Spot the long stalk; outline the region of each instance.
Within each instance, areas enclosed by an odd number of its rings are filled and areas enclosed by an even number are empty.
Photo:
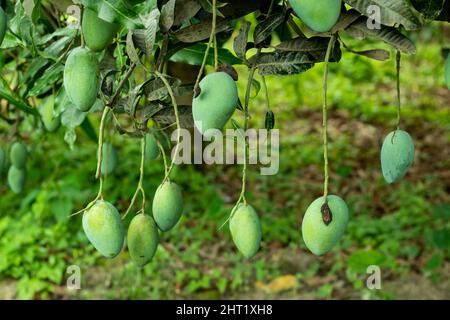
[[[326,54],[325,61],[324,79],[323,86],[323,131],[323,143],[324,165],[324,198],[326,203],[327,201],[329,181],[329,174],[328,151],[328,125],[327,102],[328,79],[329,69],[329,62],[331,54],[334,44],[336,40],[336,36],[332,35],[329,42]]]

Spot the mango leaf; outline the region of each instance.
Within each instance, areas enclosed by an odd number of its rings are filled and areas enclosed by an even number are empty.
[[[33,88],[28,92],[28,96],[37,96],[41,94],[45,93],[52,89],[54,84],[61,80],[64,68],[64,65],[57,63],[48,68],[44,74],[35,82]]]
[[[174,23],[175,7],[175,0],[169,0],[167,3],[162,6],[161,13],[160,21],[161,31],[166,32],[172,27]]]
[[[361,51],[357,51],[349,49],[346,49],[351,53],[359,55],[364,56],[371,59],[381,61],[385,61],[389,59],[391,54],[387,51],[382,49],[376,49]]]
[[[201,65],[207,45],[202,43],[200,43],[184,48],[180,50],[170,57],[170,61],[184,63],[192,65]],[[219,62],[232,65],[242,64],[242,60],[236,57],[227,49],[223,48],[219,48],[218,51],[219,57],[218,55]],[[213,50],[210,50],[207,57],[206,63],[209,65],[214,65],[214,54]]]
[[[96,1],[88,0],[81,0],[80,2],[86,7],[88,7],[98,13],[98,17],[106,21],[113,23],[113,22],[118,23],[124,26],[128,29],[134,29],[141,28],[142,24],[139,19],[137,13],[126,3],[122,0],[100,0]]]
[[[211,21],[203,21],[203,22],[184,28],[178,31],[174,34],[176,38],[180,41],[188,43],[192,43],[205,40],[209,38],[211,31]],[[216,34],[224,31],[229,29],[228,22],[230,21],[222,19],[224,20],[218,20],[216,24]]]
[[[142,86],[147,97],[147,101],[154,101],[162,99],[168,95],[168,91],[162,80],[159,78],[153,78],[148,81]],[[165,76],[165,77],[174,92],[176,88],[181,85],[181,80],[173,77]]]
[[[251,24],[247,21],[244,21],[241,26],[238,36],[234,39],[233,45],[233,49],[237,56],[243,60],[247,59],[246,58],[247,46],[248,40],[248,36],[250,29]]]
[[[380,8],[380,23],[387,26],[394,27],[398,27],[402,25],[408,30],[416,30],[422,26],[421,22],[404,0],[343,0],[364,15],[368,16],[373,13],[368,10],[371,5]]]
[[[175,6],[174,21],[174,25],[179,26],[177,25],[181,25],[184,22],[191,19],[192,18],[199,12],[202,7],[201,6],[196,0],[177,0]]]
[[[270,16],[255,27],[254,34],[254,41],[255,45],[257,45],[261,43],[271,36],[273,32],[284,20],[284,14],[282,13],[278,13]]]
[[[139,56],[137,52],[136,48],[134,44],[133,37],[133,32],[130,30],[127,35],[126,42],[126,48],[127,54],[132,62],[139,65],[141,64],[140,61]]]
[[[159,28],[159,24],[160,14],[159,10],[156,8],[149,13],[149,14],[145,16],[141,16],[141,20],[144,26],[144,29],[133,30],[133,39],[134,45],[138,48],[148,56],[152,56],[152,52],[156,39],[156,35]]]
[[[303,52],[309,54],[313,62],[321,62],[325,60],[326,53],[330,37],[314,37],[308,38],[298,37],[281,43],[276,47],[277,51]],[[331,62],[336,62],[340,61],[342,53],[341,54],[340,46],[338,42],[336,42],[333,49],[330,59]]]
[[[153,115],[152,118],[155,121],[163,125],[170,125],[176,122],[175,113],[173,107],[167,107]],[[192,108],[189,106],[178,106],[179,115],[180,123],[181,127],[188,129],[194,127],[194,123],[192,113]]]
[[[314,64],[309,54],[302,52],[289,52],[277,51],[272,53],[263,53],[258,57],[254,56],[248,61],[257,67],[260,75],[291,75],[301,73],[306,71],[314,66]]]
[[[363,39],[367,37],[372,37],[383,41],[394,47],[404,53],[411,54],[415,54],[416,50],[414,43],[410,40],[398,30],[396,28],[383,26],[379,29],[369,29],[367,26],[367,18],[361,17],[348,27],[346,30],[352,37],[359,39]]]
[[[350,9],[350,10],[342,12],[338,21],[334,27],[332,28],[331,33],[335,33],[341,30],[345,29],[357,19],[362,15],[356,10],[352,9]]]

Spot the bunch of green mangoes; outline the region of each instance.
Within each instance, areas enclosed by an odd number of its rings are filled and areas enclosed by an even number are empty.
[[[342,4],[342,0],[289,0],[290,5],[294,11],[305,23],[308,27],[317,32],[329,32],[337,22],[340,16]]]
[[[125,229],[120,215],[117,209],[110,203],[103,200],[97,200],[83,215],[82,223],[84,232],[91,243],[105,258],[114,258],[120,253],[123,247],[125,238]],[[159,237],[158,231],[155,222],[151,216],[142,213],[135,216],[131,221],[128,230],[127,239],[127,243],[132,261],[141,268],[151,261],[156,251],[158,245]]]
[[[99,64],[95,52],[101,51],[111,44],[119,29],[118,25],[103,20],[99,18],[96,12],[89,8],[85,8],[82,21],[82,31],[87,47],[79,47],[72,50],[69,55],[66,61],[64,71],[64,87],[69,100],[81,111],[85,112],[89,111],[96,101],[100,83],[99,74]]]
[[[28,156],[28,152],[26,147],[23,142],[16,142],[11,146],[10,153],[10,161],[11,165],[8,171],[8,184],[11,190],[15,193],[19,194],[24,190],[27,174],[26,164]]]
[[[167,231],[173,228],[179,220],[183,211],[183,201],[181,191],[178,185],[169,181],[165,181],[159,186],[154,196],[153,203],[153,217],[149,215],[142,213],[137,214],[131,221],[128,228],[127,237],[127,244],[132,261],[139,267],[143,267],[151,261],[156,251],[159,240],[159,233],[158,229],[162,231]],[[84,212],[82,221],[83,229],[88,239],[91,243],[104,257],[113,258],[119,254],[123,247],[125,236],[125,229],[120,215],[117,209],[110,203],[103,200],[98,200],[88,209]]]
[[[5,36],[6,31],[7,27],[7,19],[4,11],[0,6],[0,47],[2,43]]]

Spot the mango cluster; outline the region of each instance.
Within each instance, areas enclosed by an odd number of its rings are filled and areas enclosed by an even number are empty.
[[[10,166],[8,172],[8,184],[10,188],[13,192],[17,194],[21,193],[24,189],[27,175],[26,162],[27,164],[28,152],[26,147],[23,142],[16,142],[11,146],[10,153]],[[4,154],[0,156],[0,164],[4,167],[5,156]]]
[[[137,214],[131,221],[128,228],[127,237],[127,243],[131,259],[137,266],[142,267],[149,263],[152,259],[156,251],[159,241],[159,233],[158,228],[162,231],[167,231],[174,227],[180,218],[183,210],[183,202],[180,188],[174,182],[165,182],[160,186],[155,194],[153,202],[153,217],[149,215],[142,213]],[[82,221],[83,229],[88,239],[95,248],[106,258],[114,258],[120,253],[123,247],[125,238],[125,228],[118,210],[109,202],[102,200],[97,200],[89,209],[84,212]]]
[[[70,100],[80,111],[85,112],[89,111],[96,101],[100,83],[99,72],[99,63],[95,53],[103,50],[113,42],[115,36],[119,30],[119,25],[105,21],[99,18],[96,12],[88,8],[85,8],[82,20],[82,31],[86,46],[73,49],[70,53],[66,61],[64,71],[64,85],[66,93]]]

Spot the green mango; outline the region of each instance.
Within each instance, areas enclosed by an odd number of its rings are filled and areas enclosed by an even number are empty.
[[[230,220],[230,230],[233,241],[242,255],[247,258],[253,257],[258,251],[260,247],[262,232],[259,217],[251,205],[240,205],[233,214]]]
[[[290,5],[294,11],[306,25],[316,32],[327,32],[331,30],[338,20],[341,12],[342,0],[289,0]]]
[[[11,163],[14,166],[18,169],[22,169],[25,168],[27,160],[28,154],[27,149],[24,143],[22,142],[15,142],[11,147],[10,153],[10,157]]]
[[[102,255],[108,258],[113,258],[119,254],[123,246],[124,238],[125,237],[123,224],[119,213],[115,207],[110,203],[99,199],[92,207],[83,214],[82,224],[84,232],[91,243]]]
[[[9,168],[8,175],[8,184],[13,192],[17,194],[21,193],[24,189],[25,184],[26,180],[27,172],[25,168],[20,169],[15,167],[16,166],[12,166]]]
[[[176,225],[180,218],[183,211],[183,200],[181,190],[177,184],[169,181],[165,182],[159,186],[155,193],[153,201],[153,216],[156,223],[161,231],[168,231]]]
[[[0,47],[2,43],[6,32],[7,26],[7,19],[4,11],[0,6]]]
[[[447,86],[447,87],[450,91],[450,52],[446,60],[445,69],[445,78]]]
[[[238,103],[238,92],[236,83],[231,76],[224,72],[215,72],[210,74],[209,74],[200,81],[199,86],[201,90],[200,94],[193,99],[192,108],[193,118],[198,131],[205,135],[207,129],[217,129],[221,130],[231,117],[233,114]]]
[[[414,160],[414,144],[412,138],[407,132],[401,130],[397,130],[388,134],[383,143],[381,151],[381,163],[383,175],[387,183],[391,184],[398,181],[406,175]]]
[[[157,144],[157,141],[154,135],[148,132],[145,136],[146,142],[145,155],[145,159],[148,160],[155,160],[159,155],[159,148]]]
[[[67,59],[64,70],[64,85],[66,93],[70,100],[80,111],[87,112],[92,107],[96,100],[99,87],[99,67],[97,59],[93,52],[86,48],[79,47],[72,50]]]
[[[332,218],[330,223],[326,225],[323,220],[321,209],[325,201],[324,197],[321,197],[312,202],[307,209],[302,222],[302,233],[305,244],[312,253],[319,256],[329,252],[343,236],[348,223],[348,208],[345,202],[339,197],[335,195],[329,195],[327,199]]]
[[[59,129],[59,128],[61,124],[61,117],[59,116],[54,117],[54,107],[55,99],[53,95],[50,95],[39,107],[39,111],[41,115],[41,118],[45,128],[48,132],[54,132]]]
[[[127,244],[132,261],[139,267],[143,267],[151,261],[157,249],[159,238],[158,229],[152,217],[145,214],[138,214],[131,221],[128,229]]]
[[[101,169],[102,175],[110,175],[114,171],[117,166],[118,160],[118,153],[116,148],[111,144],[107,142],[103,144],[102,153],[102,158]]]
[[[102,50],[112,43],[115,36],[119,30],[119,26],[117,24],[111,23],[99,18],[97,13],[91,9],[85,8],[83,15],[82,24],[82,29],[85,41],[87,46],[92,50],[97,52]]]

